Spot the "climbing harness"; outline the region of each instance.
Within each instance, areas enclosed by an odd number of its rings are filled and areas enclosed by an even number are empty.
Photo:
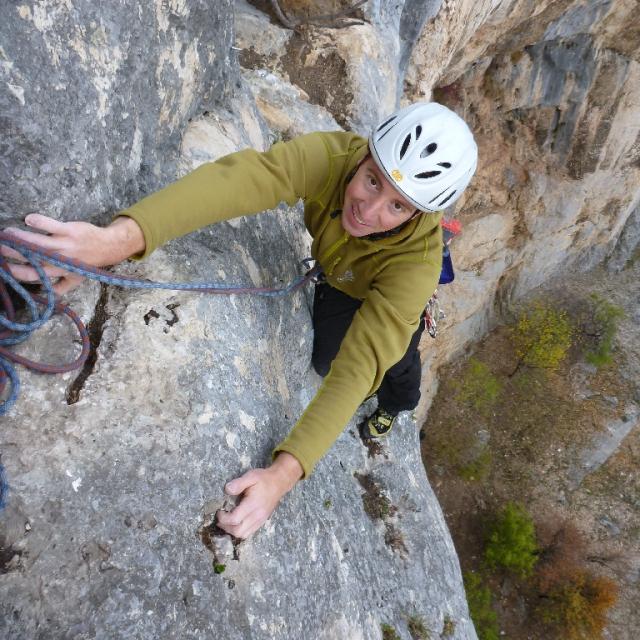
[[[36,270],[46,294],[42,297],[31,293],[10,274],[6,259],[0,255],[0,299],[4,308],[0,316],[0,325],[5,328],[0,333],[0,397],[4,392],[6,385],[10,383],[10,394],[0,405],[0,415],[4,415],[16,402],[21,384],[12,363],[18,363],[32,370],[44,373],[62,373],[80,368],[88,357],[90,345],[87,329],[77,314],[66,305],[56,302],[52,284],[41,263],[46,262],[105,284],[129,288],[189,291],[211,294],[248,294],[272,297],[289,295],[319,275],[321,268],[317,265],[285,287],[252,287],[222,283],[166,283],[144,280],[134,277],[120,276],[19,239],[10,234],[0,231],[0,244],[9,247],[22,255]],[[80,355],[72,362],[61,365],[38,363],[13,353],[7,347],[21,343],[30,336],[32,332],[44,325],[54,313],[66,315],[73,321],[80,335],[82,346]],[[30,322],[17,322],[14,306],[8,292],[9,286],[24,302],[31,318]]]
[[[444,221],[440,222],[443,229],[443,256],[441,272],[439,280],[439,285],[450,284],[455,278],[455,274],[449,246],[453,238],[461,232],[461,224],[458,220]],[[441,309],[436,289],[427,304],[422,315],[425,327],[429,335],[434,339],[437,335],[439,321],[446,317],[444,311]]]

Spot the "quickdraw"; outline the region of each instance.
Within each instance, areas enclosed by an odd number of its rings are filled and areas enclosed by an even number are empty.
[[[453,238],[461,232],[461,223],[457,220],[445,221],[444,219],[441,224],[443,231],[443,258],[441,272],[439,280],[439,285],[448,284],[454,280],[455,276],[449,246]],[[437,336],[439,322],[446,317],[445,312],[441,309],[436,290],[427,303],[422,316],[426,330],[433,339]]]

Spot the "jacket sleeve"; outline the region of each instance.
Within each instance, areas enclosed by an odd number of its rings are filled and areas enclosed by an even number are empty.
[[[284,142],[276,143],[266,152],[262,153],[249,149],[228,155],[214,162],[205,164],[176,182],[145,198],[119,214],[133,218],[142,229],[146,243],[145,253],[137,257],[146,257],[156,248],[169,240],[217,222],[270,209],[284,201],[291,206],[301,198],[308,199],[321,192],[329,177],[329,165],[326,145],[321,133],[312,133]]]
[[[386,371],[403,357],[413,334],[418,327],[422,310],[437,286],[442,260],[442,235],[439,224],[425,241],[424,261],[420,263],[404,262],[392,265],[378,274],[365,300],[355,315],[329,371],[316,395],[288,436],[274,451],[274,455],[281,451],[291,453],[300,461],[306,477],[344,429],[362,401],[379,387]]]

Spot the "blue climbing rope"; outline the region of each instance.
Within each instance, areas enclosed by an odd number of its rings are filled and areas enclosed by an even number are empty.
[[[76,369],[82,366],[88,356],[90,348],[89,338],[86,328],[78,316],[68,307],[56,301],[53,286],[43,267],[44,262],[108,285],[140,289],[157,289],[198,292],[210,294],[247,294],[271,297],[284,296],[290,294],[318,276],[321,267],[315,267],[286,286],[280,287],[250,287],[234,284],[203,282],[199,283],[155,282],[132,277],[120,276],[19,239],[10,234],[0,231],[0,244],[8,247],[17,252],[36,269],[46,296],[42,297],[28,292],[11,274],[6,260],[0,255],[0,299],[4,305],[4,311],[0,315],[0,325],[5,328],[0,333],[0,397],[8,383],[11,387],[9,395],[0,405],[0,415],[4,415],[16,402],[21,384],[12,363],[19,363],[31,369],[44,373],[60,373]],[[75,323],[82,341],[81,355],[73,362],[61,365],[57,365],[34,362],[12,352],[7,347],[23,342],[37,329],[44,325],[54,313],[65,314]],[[8,293],[8,286],[24,301],[30,317],[29,322],[16,322],[14,306]]]
[[[0,463],[0,511],[4,508],[6,504],[6,500],[8,492],[8,484],[6,478],[6,474],[3,466]]]

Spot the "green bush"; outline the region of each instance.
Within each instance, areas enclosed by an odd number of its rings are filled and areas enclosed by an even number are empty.
[[[501,511],[491,528],[487,543],[485,547],[484,556],[487,565],[492,568],[501,567],[510,571],[521,577],[526,577],[530,575],[537,560],[537,546],[533,521],[526,509],[517,503],[509,502]]]
[[[488,587],[484,586],[481,576],[473,572],[469,571],[464,573],[464,584],[471,617],[473,621],[479,640],[499,640],[499,631],[497,621],[497,615],[492,606],[493,595],[491,591]]]
[[[382,623],[381,628],[382,636],[383,640],[401,640],[397,633],[395,629],[390,625],[386,623]]]
[[[540,302],[536,302],[521,314],[517,321],[512,333],[515,349],[519,362],[534,367],[549,369],[556,369],[565,358],[572,344],[573,328],[565,312],[559,311],[547,306]]]
[[[412,640],[430,640],[431,635],[423,620],[418,615],[414,615],[408,618],[408,629],[411,636]]]
[[[460,380],[457,385],[458,390],[456,398],[458,401],[469,405],[479,412],[486,414],[496,402],[501,390],[501,384],[497,378],[493,375],[486,364],[474,358],[470,358]]]
[[[588,351],[585,356],[587,361],[596,366],[600,367],[611,363],[613,359],[612,352],[614,339],[617,332],[619,322],[624,316],[624,310],[602,298],[596,294],[592,294],[591,298],[593,303],[592,321],[595,329],[593,337],[597,338],[597,344],[595,348]]]

